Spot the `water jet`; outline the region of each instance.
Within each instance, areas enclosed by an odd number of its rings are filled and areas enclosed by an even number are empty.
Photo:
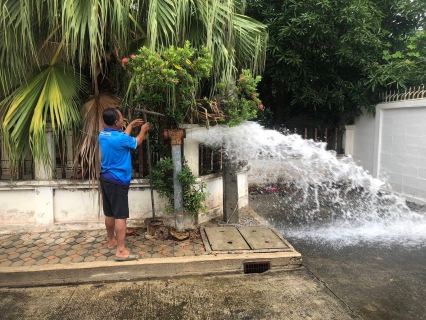
[[[194,132],[191,138],[211,147],[222,147],[227,157],[236,161],[247,161],[249,165],[249,182],[263,188],[276,188],[276,192],[270,192],[265,203],[268,208],[267,219],[288,238],[307,238],[337,246],[356,244],[360,242],[379,242],[389,244],[395,242],[409,246],[424,246],[426,242],[426,216],[424,211],[414,212],[407,205],[405,199],[394,193],[385,179],[374,178],[350,157],[338,157],[335,152],[326,151],[324,143],[305,140],[297,134],[284,135],[274,130],[269,130],[254,122],[247,122],[235,127],[215,126],[206,131]],[[259,213],[266,211],[260,208]]]

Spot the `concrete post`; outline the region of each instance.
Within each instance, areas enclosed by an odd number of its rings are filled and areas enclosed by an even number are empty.
[[[173,171],[174,199],[175,219],[175,224],[176,232],[181,233],[185,231],[184,221],[183,200],[183,196],[182,185],[178,180],[178,176],[182,169],[181,149],[182,141],[183,137],[184,139],[185,131],[182,129],[175,130],[165,130],[165,139],[171,138],[172,151]]]
[[[345,126],[345,132],[343,142],[343,146],[345,153],[345,155],[352,155],[353,157],[354,149],[354,134],[355,126],[353,125],[347,125],[349,126]]]
[[[199,177],[199,142],[196,140],[191,138],[192,132],[200,130],[206,130],[206,128],[200,127],[198,125],[184,124],[179,128],[185,129],[185,138],[183,144],[183,154],[187,162],[188,166],[195,177]]]
[[[238,208],[238,202],[239,198],[238,193],[238,180],[237,167],[235,163],[233,163],[231,159],[224,155],[223,160],[223,220],[228,223],[239,223]]]
[[[36,159],[34,164],[35,170],[35,180],[53,180],[53,169],[56,165],[55,160],[55,148],[51,124],[47,123],[45,128],[46,132],[45,133],[47,148],[49,153],[50,161],[50,165],[46,166],[40,161]]]

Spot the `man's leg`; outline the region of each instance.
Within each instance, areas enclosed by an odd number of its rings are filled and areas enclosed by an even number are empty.
[[[128,251],[125,245],[127,218],[129,217],[128,196],[128,188],[119,185],[109,184],[110,206],[111,212],[113,212],[114,222],[106,219],[105,221],[109,239],[111,245],[113,244],[114,232],[115,230],[115,237],[117,248],[115,256],[116,256],[116,260],[123,261],[136,260],[140,257],[137,255],[130,255],[129,249]]]
[[[122,258],[126,258],[129,256],[130,252],[126,249],[125,245],[126,231],[126,225],[127,219],[115,219],[115,233],[116,237],[117,245],[116,257]]]
[[[117,241],[114,233],[115,231],[115,218],[113,214],[112,207],[109,197],[113,195],[113,186],[109,183],[103,182],[105,181],[100,180],[100,182],[102,193],[103,209],[105,217],[105,224],[107,233],[108,241],[108,248],[112,249],[117,246]]]
[[[111,249],[116,247],[117,245],[117,240],[115,236],[115,218],[113,217],[107,217],[106,215],[105,219],[105,223],[108,239],[108,248],[110,248]]]

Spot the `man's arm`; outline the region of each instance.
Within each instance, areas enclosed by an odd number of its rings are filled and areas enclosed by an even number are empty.
[[[137,140],[137,144],[138,146],[142,143],[145,138],[145,133],[149,130],[150,126],[149,121],[141,126],[141,129],[139,133],[136,138]]]
[[[133,128],[139,127],[143,125],[144,121],[141,119],[136,119],[129,123],[124,132],[128,135],[131,135],[131,132]]]

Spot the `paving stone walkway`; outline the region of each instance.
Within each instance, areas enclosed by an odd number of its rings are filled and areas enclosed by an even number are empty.
[[[99,261],[114,260],[115,250],[107,248],[107,240],[105,230],[95,230],[91,231],[74,231],[43,233],[21,234],[0,238],[0,267],[7,267],[52,264],[60,264]],[[179,242],[169,240],[145,239],[145,229],[130,229],[135,231],[135,234],[126,238],[128,249],[133,253],[139,254],[142,259],[161,257],[172,257],[200,255],[205,251],[203,243],[201,239],[196,239]]]
[[[69,264],[84,262],[114,260],[116,249],[108,249],[106,231],[102,230],[73,231],[13,234],[7,235],[0,235],[0,267],[11,267],[36,265]],[[196,256],[205,254],[205,247],[202,239],[197,231],[191,232],[189,239],[182,241],[149,239],[145,239],[146,229],[128,229],[134,231],[133,235],[126,237],[127,246],[131,253],[139,254],[142,259],[170,257]],[[258,225],[259,223],[251,214],[256,214],[248,207],[239,209],[240,225]],[[220,220],[213,220],[203,226],[222,226],[227,224]]]

